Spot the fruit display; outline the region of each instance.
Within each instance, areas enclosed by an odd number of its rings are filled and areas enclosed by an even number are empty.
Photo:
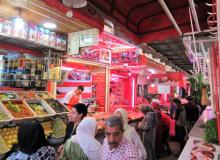
[[[13,93],[7,93],[4,92],[0,93],[0,100],[4,100],[17,99],[17,95]]]
[[[17,125],[16,127],[6,128],[0,129],[0,133],[6,143],[9,149],[10,148],[11,148],[14,143],[17,143],[18,139],[17,141],[17,135],[19,127]]]
[[[54,138],[58,138],[66,136],[65,135],[66,128],[66,124],[64,122],[61,118],[57,118],[53,120],[52,123],[53,132],[52,137]]]
[[[12,115],[15,118],[22,119],[31,117],[35,117],[34,113],[22,102],[24,101],[18,100],[9,100],[7,101],[2,101],[3,104],[6,108]]]
[[[30,91],[26,92],[17,92],[18,95],[20,99],[26,99],[37,98],[36,94],[34,93],[36,92]]]
[[[8,116],[0,111],[0,121],[5,120],[9,119],[8,118]]]
[[[45,135],[48,136],[52,134],[53,133],[52,126],[52,122],[50,121],[44,121],[46,122],[42,122],[41,125],[43,126]]]
[[[29,102],[29,105],[33,110],[36,114],[41,116],[42,115],[48,115],[47,111],[44,109],[40,103],[38,103],[32,104],[34,103],[30,104]]]
[[[69,110],[57,100],[55,99],[45,99],[45,100],[53,110],[57,113],[69,112]]]
[[[6,143],[4,139],[1,135],[0,133],[0,155],[7,153],[10,149]]]
[[[41,98],[44,99],[48,99],[53,98],[48,92],[39,92],[35,93]]]
[[[54,110],[43,100],[39,99],[26,99],[25,102],[33,111],[34,112],[35,112],[38,118],[42,118],[55,115],[56,114]]]

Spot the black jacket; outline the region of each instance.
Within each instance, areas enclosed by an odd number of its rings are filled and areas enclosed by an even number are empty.
[[[197,106],[192,102],[188,102],[184,107],[185,107],[186,115],[186,120],[190,122],[196,122],[199,117],[199,110]]]

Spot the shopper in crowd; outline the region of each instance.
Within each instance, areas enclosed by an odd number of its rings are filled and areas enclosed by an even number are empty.
[[[116,116],[112,116],[106,120],[105,123],[105,132],[106,138],[104,139],[102,151],[102,160],[138,160],[138,155],[136,150],[133,144],[130,143],[124,136],[124,129],[122,119]]]
[[[63,103],[68,106],[69,109],[71,110],[74,104],[81,103],[82,103],[82,97],[81,95],[84,90],[84,87],[82,86],[78,86],[76,90],[75,91],[71,91],[67,93],[63,99]]]
[[[129,125],[128,124],[128,115],[126,111],[124,109],[120,108],[118,109],[114,112],[114,116],[115,115],[122,119],[123,123],[124,131],[124,137],[130,142],[134,145],[138,152],[138,154],[139,160],[146,160],[147,157],[146,152],[146,151],[140,138],[134,127],[132,127]]]
[[[170,105],[171,103],[170,108],[170,117],[173,118],[174,118],[174,114],[177,107],[176,106],[173,101],[173,100],[172,98]]]
[[[159,158],[161,157],[164,151],[164,148],[162,140],[163,140],[162,137],[163,132],[162,128],[163,130],[162,121],[162,116],[160,112],[160,107],[158,103],[157,102],[153,102],[151,105],[152,108],[156,111],[157,115],[157,119],[156,132],[155,145],[156,153],[156,157]]]
[[[151,103],[156,102],[159,104],[160,104],[160,94],[155,94],[153,99],[152,99]]]
[[[66,132],[64,139],[64,143],[67,142],[65,141],[71,137],[71,136],[76,134],[76,129],[82,119],[87,116],[88,107],[84,104],[82,103],[78,103],[74,105],[72,109],[70,114],[68,116],[68,121],[69,121],[67,125]],[[61,145],[58,149],[58,153],[60,153],[63,148],[63,145]]]
[[[180,150],[179,155],[183,149],[185,145],[185,139],[186,133],[185,129],[186,121],[186,116],[185,109],[181,103],[181,102],[178,98],[174,98],[173,101],[174,105],[176,105],[176,109],[174,114],[174,118],[176,121],[176,128],[175,126],[176,132],[176,137],[178,141],[180,146]]]
[[[6,159],[9,160],[52,160],[56,159],[55,149],[54,148],[49,146],[45,137],[44,131],[43,128],[39,122],[34,122],[28,121],[21,124],[18,131],[18,145],[16,149],[14,148],[12,148],[18,151],[14,151],[16,152],[10,151],[12,152],[8,158]]]
[[[188,133],[194,125],[197,120],[199,117],[199,110],[195,103],[193,101],[193,97],[191,96],[189,96],[187,97],[188,103],[184,105],[186,114],[187,128]]]
[[[157,157],[160,157],[165,151],[170,155],[172,152],[170,148],[170,146],[168,142],[169,134],[170,121],[170,117],[166,114],[161,111],[161,108],[159,104],[155,102],[153,103],[152,104],[152,109],[153,107],[157,114],[158,124],[157,122],[156,139],[156,153]]]
[[[151,95],[147,95],[146,97],[145,95],[145,98],[149,105],[150,103],[151,105],[152,100],[152,96]]]
[[[91,117],[85,117],[80,123],[77,128],[76,131],[76,135],[74,135],[69,139],[66,142],[62,151],[59,159],[62,160],[101,160],[101,153],[102,147],[100,143],[94,138],[96,133],[97,122],[95,118]]]
[[[198,98],[196,97],[194,97],[193,100],[193,102],[197,107],[199,111],[199,115],[201,115],[202,111],[201,104]]]
[[[110,90],[109,101],[109,106],[112,107],[114,105],[115,101],[115,95],[112,90],[112,88],[110,88],[109,92]]]
[[[147,152],[147,156],[148,160],[155,160],[156,158],[155,145],[156,133],[157,119],[157,115],[151,107],[147,106],[143,106],[141,107],[141,111],[144,115],[144,116],[143,120],[138,124],[138,129],[142,130],[143,132],[143,143]]]

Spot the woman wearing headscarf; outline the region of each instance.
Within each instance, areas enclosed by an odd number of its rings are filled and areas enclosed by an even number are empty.
[[[124,130],[124,137],[128,140],[134,145],[138,152],[139,158],[139,160],[146,160],[147,156],[146,151],[140,138],[138,134],[134,128],[129,125],[128,124],[128,117],[127,113],[124,109],[120,108],[116,110],[115,109],[114,115],[118,116],[118,117],[122,118],[123,122]]]
[[[44,131],[43,128],[39,122],[32,122],[28,121],[21,124],[18,131],[18,151],[12,153],[7,159],[8,160],[54,160],[55,158],[55,150],[54,148],[49,146],[45,137]]]
[[[147,153],[147,159],[150,160],[154,160],[156,159],[155,146],[156,133],[157,119],[157,115],[154,111],[153,109],[148,106],[143,106],[141,107],[141,111],[144,115],[144,116],[143,120],[138,124],[138,129],[142,130],[143,136],[143,143]]]
[[[64,148],[59,159],[62,160],[101,160],[101,150],[102,146],[101,145],[94,137],[95,137],[97,122],[95,118],[89,117],[85,117],[80,123],[77,128],[76,131],[76,135],[74,135],[69,139],[66,142],[64,146]]]
[[[71,112],[68,116],[69,121],[67,125],[66,132],[64,139],[64,143],[67,142],[65,141],[71,137],[71,136],[76,134],[76,129],[82,119],[87,116],[88,108],[89,107],[82,103],[79,103],[75,104],[72,108]],[[64,145],[62,144],[58,149],[58,153],[60,153],[62,150]]]

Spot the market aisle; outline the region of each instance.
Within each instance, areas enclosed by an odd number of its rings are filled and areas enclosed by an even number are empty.
[[[170,141],[169,142],[172,152],[172,155],[168,156],[167,155],[163,155],[163,157],[158,160],[176,160],[179,158],[173,155],[176,154],[178,151],[179,146],[178,145],[176,142]]]

